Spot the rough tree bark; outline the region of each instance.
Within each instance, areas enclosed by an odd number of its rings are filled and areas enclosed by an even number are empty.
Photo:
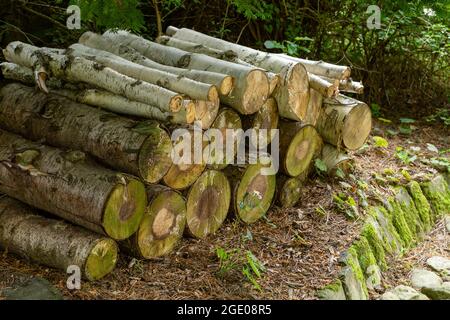
[[[148,185],[146,188],[149,201],[146,212],[138,230],[131,238],[120,243],[124,249],[133,255],[139,258],[150,259],[163,256],[172,252],[181,239],[185,230],[186,220],[186,201],[181,194],[167,187],[159,185]]]
[[[7,251],[41,264],[66,271],[69,266],[78,266],[84,278],[91,281],[99,280],[111,272],[115,267],[118,257],[118,250],[117,245],[112,239],[106,238],[78,227],[73,226],[62,221],[42,217],[38,215],[38,211],[12,198],[1,196],[0,201],[0,247]]]
[[[335,146],[339,149],[346,148],[350,150],[355,150],[363,146],[370,133],[372,125],[372,120],[370,108],[363,102],[341,95],[334,98],[324,100],[323,110],[318,120],[317,129],[325,141]]]
[[[206,170],[190,189],[187,195],[187,225],[186,230],[187,234],[196,238],[202,239],[216,232],[221,226],[225,220],[230,206],[231,192],[229,181],[222,172],[213,170]]]
[[[106,169],[97,165],[86,158],[85,154],[79,151],[67,152],[27,140],[13,134],[0,130],[0,191],[30,205],[52,213],[71,222],[82,226],[96,232],[106,234],[112,238],[118,240],[126,239],[137,230],[147,203],[144,185],[133,177]]]
[[[179,94],[158,86],[149,83],[134,79],[96,62],[80,57],[73,57],[65,55],[58,55],[53,53],[49,50],[42,49],[16,41],[9,44],[4,51],[4,55],[8,61],[36,70],[44,70],[52,76],[72,82],[84,82],[89,84],[126,97],[132,100],[156,106],[163,111],[168,111],[176,112],[181,109],[183,97]]]
[[[87,152],[114,168],[140,177],[147,182],[155,183],[162,179],[170,168],[172,145],[169,134],[154,121],[139,122],[74,102],[58,95],[42,93],[31,88],[16,83],[5,86],[0,91],[0,126],[6,130],[16,133],[35,141],[43,140],[48,144],[58,147],[70,148]]]
[[[337,95],[339,92],[339,85],[338,87],[339,82],[337,81],[329,81],[322,78],[314,74],[310,73],[309,72],[310,87],[318,92],[323,96],[327,98],[330,98]]]
[[[338,150],[337,148],[329,144],[325,144],[322,151],[321,160],[326,164],[327,168],[327,172],[329,176],[334,176],[339,168],[341,170],[345,173],[348,172],[351,166],[352,161],[351,157],[347,154]]]

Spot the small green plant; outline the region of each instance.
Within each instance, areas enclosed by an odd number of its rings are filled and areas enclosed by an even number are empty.
[[[238,259],[237,255],[239,251],[238,249],[226,250],[220,247],[216,248],[216,254],[219,259],[219,269],[218,274],[222,277],[227,273],[234,269],[238,266]]]
[[[246,278],[252,284],[254,288],[260,291],[262,291],[262,289],[258,281],[261,277],[262,273],[266,271],[266,269],[262,263],[257,259],[251,251],[247,251],[246,254],[246,261],[247,261],[244,265],[242,269],[242,273]]]
[[[408,151],[401,147],[397,147],[396,150],[396,157],[404,164],[408,165],[413,162],[417,160],[417,156],[415,155],[413,155]]]
[[[314,164],[315,166],[316,172],[320,175],[322,175],[328,172],[328,168],[324,161],[320,159],[316,159]]]
[[[387,148],[389,145],[388,141],[385,139],[379,136],[374,136],[373,138],[375,147],[380,148]]]
[[[446,126],[450,126],[450,109],[446,108],[441,108],[443,109],[438,109],[434,114],[426,118],[426,121],[430,123],[440,121]]]
[[[414,119],[406,118],[400,118],[400,122],[401,124],[399,128],[400,133],[406,135],[410,135],[415,128],[416,130],[416,127],[412,124],[416,122]]]
[[[343,193],[339,193],[341,194],[336,194],[333,196],[333,200],[336,207],[339,211],[345,214],[348,218],[353,219],[357,219],[359,216],[359,212],[357,203],[354,198]]]
[[[374,103],[371,104],[371,109],[373,117],[378,118],[382,117],[381,116],[381,108],[378,104]]]
[[[296,37],[295,36],[294,41],[283,40],[285,41],[280,42],[269,40],[264,43],[265,48],[270,49],[279,49],[283,51],[283,53],[293,56],[298,56],[303,52],[310,53],[310,49],[303,44],[303,42],[309,42],[313,41],[313,39],[308,37]]]

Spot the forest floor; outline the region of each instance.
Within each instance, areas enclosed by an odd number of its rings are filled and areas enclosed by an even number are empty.
[[[357,191],[364,189],[369,203],[375,203],[389,192],[389,186],[372,177],[376,174],[392,181],[405,179],[401,172],[404,168],[414,178],[438,173],[428,161],[441,157],[448,159],[450,144],[449,129],[439,124],[414,124],[412,134],[403,135],[394,133],[399,131],[399,126],[375,119],[373,134],[365,147],[353,154],[355,159],[353,173],[342,180],[330,180],[319,176],[308,182],[304,189],[300,203],[295,208],[287,210],[273,208],[264,220],[250,226],[231,220],[227,221],[217,234],[205,240],[184,239],[176,251],[167,257],[151,261],[136,260],[122,255],[115,271],[100,281],[91,283],[83,282],[81,290],[69,291],[66,287],[67,275],[62,272],[24,261],[4,252],[0,261],[0,291],[29,276],[38,276],[46,279],[59,288],[67,299],[316,299],[315,291],[335,279],[339,271],[339,257],[357,236],[364,218],[364,207],[360,206],[360,219],[349,220],[344,213],[338,211],[333,202],[333,195],[342,192],[352,196],[361,204],[365,201]],[[439,230],[443,227],[438,224],[427,240],[399,261],[393,261],[386,275],[386,286],[394,286],[406,278],[411,266],[417,265],[436,251],[442,254],[443,247],[447,248],[444,255],[449,255],[448,249],[450,244],[449,235],[443,238]],[[234,258],[245,257],[246,251],[251,251],[267,269],[257,281],[262,290],[257,289],[242,273],[242,264],[231,268],[226,272],[219,272],[221,265],[216,253],[217,248],[235,252]],[[374,142],[373,136],[384,136],[390,145],[383,147]],[[384,135],[389,131],[392,135]]]

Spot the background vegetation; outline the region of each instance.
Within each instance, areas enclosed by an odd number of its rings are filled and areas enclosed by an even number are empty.
[[[253,47],[275,51],[284,51],[292,55],[313,59],[319,59],[340,64],[347,64],[353,66],[355,79],[362,79],[366,87],[365,100],[373,105],[375,113],[398,113],[408,117],[412,113],[417,117],[433,114],[436,119],[448,120],[450,57],[450,0],[418,0],[412,1],[308,0],[93,0],[49,1],[3,0],[0,5],[0,44],[3,48],[9,41],[20,40],[47,46],[65,46],[75,41],[84,30],[91,30],[101,32],[109,28],[126,28],[152,39],[169,25],[189,27],[219,37]],[[67,18],[66,9],[69,4],[77,4],[81,7],[82,19],[82,30],[69,30],[64,26]],[[370,14],[366,13],[368,6],[376,3],[382,9],[382,25],[380,30],[369,30],[366,23]]]

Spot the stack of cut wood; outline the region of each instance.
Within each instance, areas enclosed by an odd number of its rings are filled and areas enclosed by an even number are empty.
[[[128,254],[148,259],[171,253],[183,235],[202,238],[217,231],[230,213],[245,223],[254,223],[264,216],[274,202],[285,208],[294,206],[300,199],[303,187],[315,159],[321,158],[330,171],[344,168],[351,158],[345,151],[360,149],[371,131],[371,113],[367,105],[339,92],[362,93],[363,85],[350,80],[350,68],[330,64],[263,52],[214,38],[191,30],[168,27],[167,34],[152,42],[125,31],[107,32],[102,35],[86,32],[75,45],[65,49],[40,48],[20,42],[12,42],[3,51],[7,61],[0,64],[2,76],[13,83],[0,85],[0,192],[6,195],[0,198],[0,247],[43,264],[64,269],[71,265],[79,266],[88,280],[100,279],[114,268],[120,248]],[[210,128],[224,132],[228,129],[279,129],[279,134],[267,134],[266,146],[279,137],[280,174],[262,174],[268,163],[248,161],[246,165],[233,165],[233,159],[217,158],[215,162],[176,163],[172,161],[177,144],[169,135],[178,128],[184,128],[192,138]],[[210,140],[192,148],[205,150]],[[49,213],[66,221],[62,222],[49,217]]]

